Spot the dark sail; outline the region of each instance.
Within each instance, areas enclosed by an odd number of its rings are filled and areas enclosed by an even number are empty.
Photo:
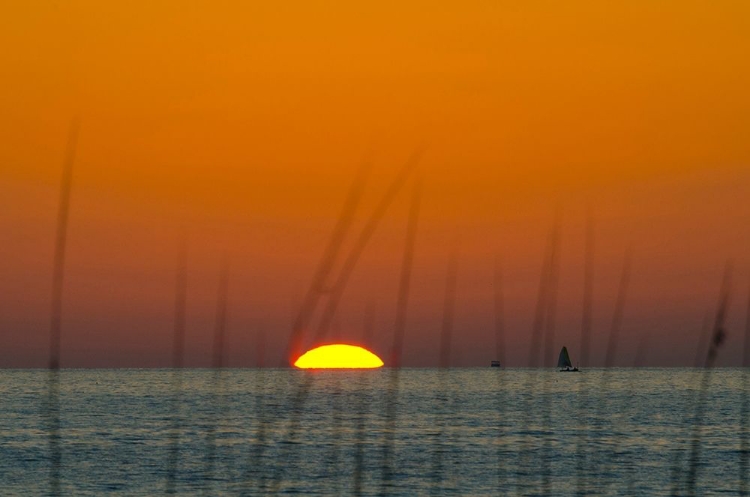
[[[562,368],[566,368],[573,367],[566,347],[564,346],[561,351],[559,357],[557,367]]]

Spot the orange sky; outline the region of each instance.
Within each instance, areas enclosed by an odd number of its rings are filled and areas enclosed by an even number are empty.
[[[576,359],[580,329],[585,211],[592,204],[596,220],[595,359],[600,361],[624,252],[631,245],[634,252],[632,286],[622,331],[621,364],[629,364],[640,336],[650,334],[649,364],[692,364],[702,314],[715,305],[724,261],[734,259],[736,287],[728,346],[719,363],[738,364],[750,266],[750,3],[739,1],[633,1],[617,5],[595,1],[376,2],[94,1],[34,2],[14,0],[0,4],[0,237],[0,366],[46,365],[55,221],[67,129],[75,115],[82,121],[72,199],[65,289],[62,366],[153,366],[168,365],[178,233],[186,225],[189,239],[188,365],[208,365],[220,256],[226,250],[231,256],[229,327],[230,365],[253,365],[256,333],[266,334],[268,362],[279,361],[294,312],[301,301],[356,170],[365,158],[375,164],[355,226],[359,229],[397,169],[419,145],[426,149],[420,166],[425,182],[404,361],[408,365],[436,365],[445,268],[452,241],[461,238],[454,364],[486,365],[493,346],[491,265],[497,251],[506,262],[509,365],[525,364],[545,238],[557,210],[562,214],[562,272],[556,348],[566,343]],[[395,202],[364,255],[345,296],[337,324],[343,338],[361,339],[364,308],[376,307],[374,350],[385,358],[389,349],[408,204],[408,186]]]

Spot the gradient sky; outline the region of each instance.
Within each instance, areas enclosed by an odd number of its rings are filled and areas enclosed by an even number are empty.
[[[63,159],[69,125],[77,115],[81,124],[71,206],[63,317],[62,366],[164,366],[169,365],[178,246],[182,228],[189,234],[187,366],[208,365],[221,257],[226,250],[231,260],[228,336],[230,365],[255,365],[257,336],[265,336],[266,362],[276,364],[283,354],[290,327],[358,167],[366,159],[375,164],[354,228],[359,229],[397,170],[418,146],[425,146],[421,169],[425,181],[404,355],[405,365],[436,366],[446,265],[456,239],[460,250],[453,364],[486,366],[494,355],[492,268],[496,252],[505,262],[508,366],[526,364],[545,238],[558,211],[562,219],[561,273],[556,348],[566,344],[576,362],[581,326],[586,205],[593,207],[596,229],[593,363],[601,363],[624,252],[633,247],[633,271],[617,364],[630,364],[641,337],[648,336],[647,365],[692,365],[703,315],[716,307],[724,262],[734,260],[734,289],[727,343],[718,364],[737,365],[740,359],[750,271],[750,5],[743,1],[591,1],[343,2],[135,1],[129,2],[9,0],[0,6],[0,213],[0,368],[47,365],[54,232]],[[409,199],[408,185],[393,205],[360,262],[344,298],[335,327],[342,339],[360,340],[367,306],[375,308],[375,336],[370,348],[385,358],[390,347]]]

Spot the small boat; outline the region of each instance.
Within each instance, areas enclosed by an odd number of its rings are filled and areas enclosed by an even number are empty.
[[[496,368],[502,367],[501,366],[500,361],[494,360],[492,361],[491,362],[491,367]]]
[[[562,368],[558,371],[563,372],[577,372],[579,371],[577,367],[573,367],[566,347],[563,346],[560,353],[557,366],[558,368]]]

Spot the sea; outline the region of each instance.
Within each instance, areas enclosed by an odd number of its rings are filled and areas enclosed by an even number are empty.
[[[739,495],[747,490],[749,369],[591,369],[566,374],[553,369],[397,369],[308,371],[289,369],[243,369],[9,370],[0,370],[0,495],[282,495]]]

